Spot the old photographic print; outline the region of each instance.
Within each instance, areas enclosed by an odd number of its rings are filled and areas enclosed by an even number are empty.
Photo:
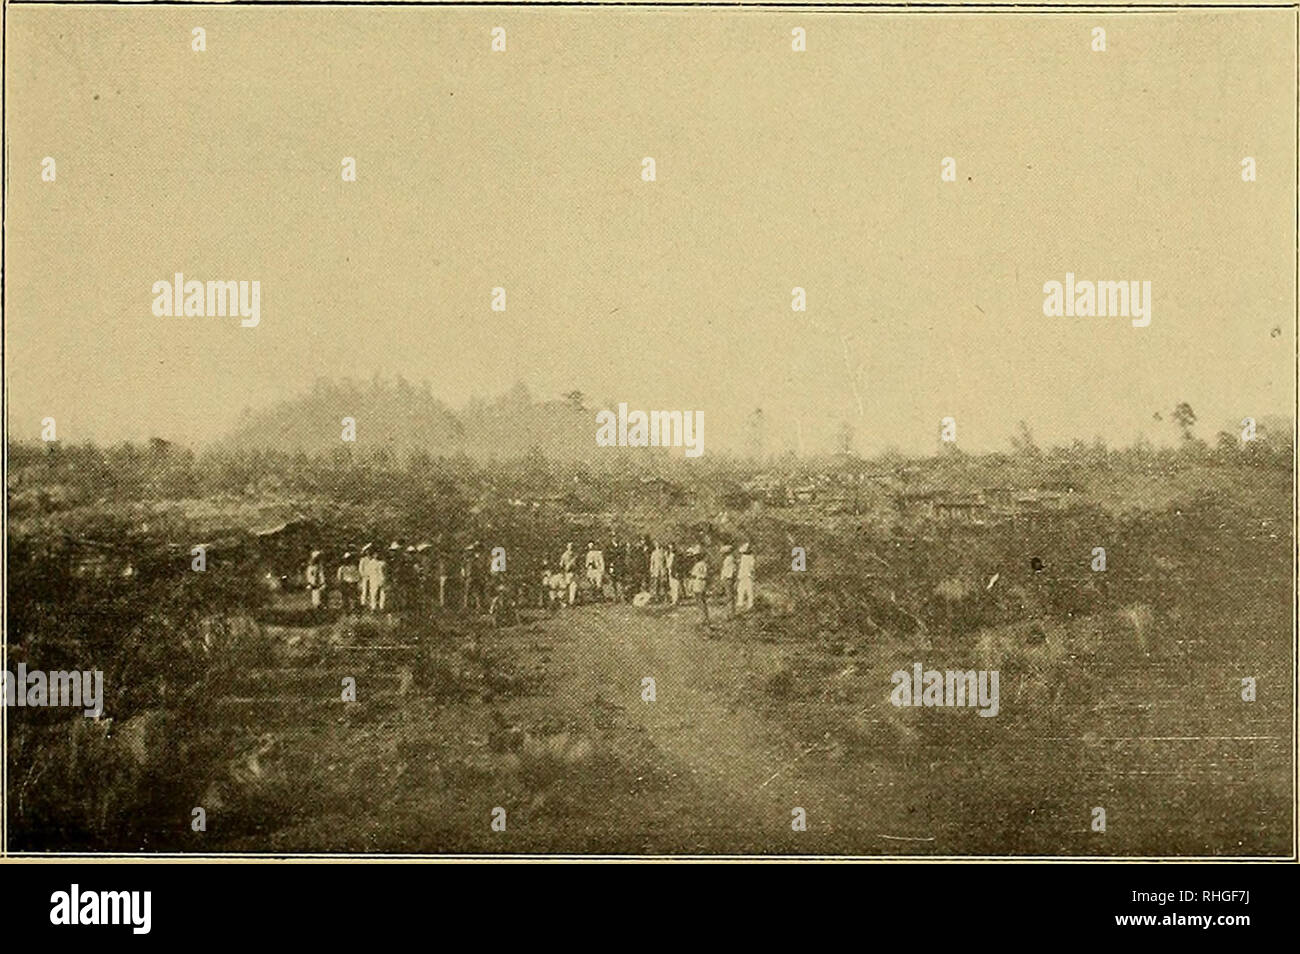
[[[1074,858],[1295,858],[1296,6],[631,5],[6,3],[4,9],[4,389],[5,451],[3,852],[12,856]]]

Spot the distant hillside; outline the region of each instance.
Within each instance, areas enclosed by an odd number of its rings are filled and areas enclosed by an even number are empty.
[[[554,459],[588,459],[594,456],[594,413],[584,410],[578,398],[536,403],[523,385],[516,385],[509,393],[493,400],[474,399],[461,411],[453,410],[432,396],[426,385],[413,385],[400,378],[393,381],[373,380],[369,383],[318,381],[309,393],[245,414],[233,431],[216,443],[221,450],[264,449],[313,454],[326,453],[342,446],[343,417],[355,419],[357,450],[384,448],[397,455],[419,452],[447,456],[462,453],[475,457],[519,458],[536,447]]]

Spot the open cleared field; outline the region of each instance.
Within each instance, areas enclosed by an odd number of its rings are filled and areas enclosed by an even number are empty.
[[[107,717],[97,722],[48,710],[10,710],[8,803],[12,850],[482,852],[1182,855],[1280,855],[1290,853],[1293,767],[1291,474],[1283,469],[1180,464],[1165,472],[1137,466],[1078,481],[1068,507],[958,525],[903,517],[868,494],[848,506],[725,504],[701,492],[683,502],[615,497],[586,513],[527,514],[491,498],[469,517],[427,508],[430,528],[502,543],[520,583],[530,583],[537,560],[609,529],[705,544],[751,539],[759,556],[759,606],[731,620],[716,601],[710,629],[694,605],[637,607],[613,601],[546,612],[529,600],[517,624],[493,628],[487,618],[430,609],[369,616],[312,612],[297,586],[267,592],[261,577],[302,552],[285,534],[231,538],[199,581],[178,542],[283,511],[282,498],[166,499],[42,507],[17,523],[10,544],[10,665],[103,667],[108,688]],[[981,719],[976,710],[891,706],[891,673],[927,668],[998,670],[1002,679],[999,715]],[[395,515],[361,509],[324,491],[288,497],[327,543],[394,535]],[[130,582],[83,555],[97,520],[133,526],[107,560],[135,552]],[[793,546],[807,550],[807,570],[790,570]],[[807,831],[791,830],[793,808],[806,809]],[[193,808],[205,808],[207,831],[191,830]],[[344,679],[356,679],[357,701],[340,700]],[[1093,808],[1106,808],[1106,832],[1092,830]],[[506,809],[506,831],[489,826],[496,807]],[[1245,677],[1256,680],[1256,700],[1242,701]],[[1106,570],[1093,569],[1094,547],[1106,548]],[[655,680],[655,701],[642,699],[645,678]]]

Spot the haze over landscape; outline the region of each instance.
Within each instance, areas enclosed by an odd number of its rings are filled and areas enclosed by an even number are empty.
[[[241,434],[248,417],[304,401],[316,382],[403,378],[456,412],[522,382],[539,402],[581,390],[586,405],[703,410],[709,452],[746,448],[752,411],[763,408],[771,450],[830,451],[847,424],[856,450],[933,451],[939,419],[954,416],[965,450],[1002,449],[1022,418],[1041,442],[1176,440],[1168,411],[1189,401],[1207,439],[1248,415],[1290,414],[1295,402],[1293,124],[1294,35],[1275,26],[1286,10],[1235,14],[1233,31],[1204,30],[1204,16],[1126,18],[1104,57],[1088,52],[1082,20],[1024,21],[1015,56],[1005,56],[993,19],[877,17],[811,31],[816,55],[790,56],[788,26],[738,13],[700,19],[511,11],[509,55],[487,56],[485,13],[334,10],[327,28],[295,11],[204,10],[211,46],[199,57],[188,49],[189,12],[81,9],[59,30],[60,11],[18,8],[9,15],[10,50],[26,65],[10,73],[10,173],[32,184],[10,190],[6,315],[8,425],[13,438],[35,438],[49,415],[65,441],[165,438],[199,446]],[[179,271],[199,280],[260,280],[263,318],[255,329],[228,318],[156,318],[150,310],[152,284]],[[1044,317],[1042,285],[1070,272],[1087,279],[1152,282],[1153,320]],[[711,63],[709,70],[664,71],[663,50]],[[433,433],[445,424],[431,404],[428,418],[406,423]],[[59,159],[57,182],[38,180],[45,155]],[[259,68],[292,48],[294,71]],[[340,181],[342,156],[357,158],[357,182]],[[1241,181],[1242,155],[1258,160],[1258,181]],[[956,157],[957,182],[940,182],[940,160]],[[792,287],[807,289],[808,312],[791,312]],[[657,158],[657,181],[640,180],[642,157]],[[506,312],[489,310],[496,286],[508,291]],[[1135,57],[1142,59],[1143,84],[1128,90]],[[1223,68],[1187,69],[1200,52]]]

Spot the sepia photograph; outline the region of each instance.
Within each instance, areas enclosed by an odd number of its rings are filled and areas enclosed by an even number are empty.
[[[1297,6],[874,6],[869,4],[4,3],[4,578],[2,854],[31,859],[1248,860],[1296,860]],[[52,924],[108,923],[85,878],[50,899]]]

